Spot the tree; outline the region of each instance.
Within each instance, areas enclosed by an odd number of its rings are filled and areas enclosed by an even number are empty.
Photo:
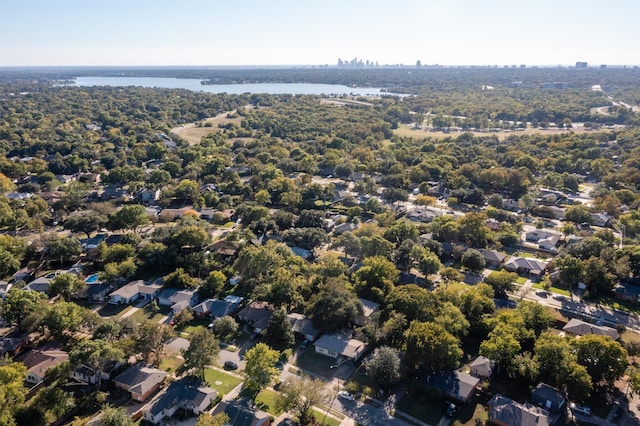
[[[109,216],[109,225],[113,230],[124,229],[129,229],[133,230],[148,223],[150,219],[143,205],[128,205]]]
[[[613,387],[616,380],[623,376],[628,366],[627,351],[617,342],[607,336],[588,334],[578,339],[573,339],[570,345],[574,348],[578,363],[585,366],[594,384],[598,384],[603,382],[607,385]]]
[[[173,319],[175,327],[179,328],[186,325],[192,321],[193,321],[194,317],[192,310],[190,308],[187,308],[183,309],[174,316]]]
[[[99,426],[133,426],[134,422],[127,413],[125,409],[121,407],[113,407],[110,406],[103,408],[100,417]]]
[[[16,186],[11,179],[10,179],[2,173],[0,173],[0,194],[3,195],[10,192],[15,191],[16,187]]]
[[[434,293],[427,290],[414,284],[409,284],[395,287],[386,300],[386,305],[395,312],[403,314],[406,320],[409,322],[416,320],[424,322],[433,320],[436,315],[438,302]]]
[[[181,226],[177,231],[172,234],[171,239],[172,244],[179,248],[186,247],[192,248],[196,250],[200,250],[208,245],[211,240],[211,236],[203,227],[196,225],[189,225],[185,226]]]
[[[516,337],[519,331],[509,324],[501,323],[490,332],[487,340],[482,341],[480,348],[480,354],[490,359],[495,361],[503,368],[508,371],[512,371],[515,356],[521,352],[521,345]]]
[[[205,368],[209,365],[213,364],[219,353],[219,346],[217,341],[211,332],[204,328],[198,328],[191,336],[190,342],[188,347],[182,354],[185,361],[181,368],[185,371],[195,369],[199,374],[200,380],[205,381]]]
[[[283,383],[280,387],[279,392],[276,398],[276,407],[281,410],[286,411],[292,411],[298,418],[300,425],[307,425],[316,423],[312,411],[312,407],[328,403],[328,398],[325,382],[319,379],[309,379],[305,377],[297,377]]]
[[[212,298],[222,291],[227,281],[226,277],[221,271],[215,270],[210,272],[202,285],[198,289],[198,294],[200,298],[205,299]]]
[[[345,255],[356,257],[360,256],[361,252],[361,247],[360,238],[351,232],[348,231],[341,234],[332,241],[331,248],[335,249],[340,248],[344,251]]]
[[[398,271],[393,263],[381,255],[363,259],[363,265],[355,274],[355,285],[356,289],[361,296],[380,303],[384,301],[385,297],[391,292],[398,277]]]
[[[319,288],[319,291],[311,297],[310,305],[308,311],[313,321],[314,326],[320,331],[325,333],[342,329],[350,326],[355,323],[356,317],[363,314],[363,307],[361,303],[353,292],[347,289],[339,279],[328,279],[326,284]]]
[[[48,329],[51,334],[61,340],[65,333],[73,333],[79,330],[84,321],[84,308],[72,302],[57,302],[47,312],[43,319],[43,323]]]
[[[419,246],[414,246],[412,250],[411,256],[417,264],[417,268],[425,275],[429,275],[437,273],[443,266],[440,260],[437,255],[429,250]]]
[[[99,381],[104,366],[111,361],[122,361],[124,358],[124,352],[112,343],[102,340],[82,340],[70,351],[69,356],[70,363],[73,368],[77,368],[82,365],[86,365],[94,371]]]
[[[578,258],[568,255],[570,256],[558,256],[554,261],[555,265],[558,269],[560,273],[559,275],[561,280],[571,289],[582,280],[584,272],[584,262]]]
[[[225,341],[235,334],[237,331],[239,326],[235,319],[231,316],[225,315],[226,316],[219,317],[213,320],[212,325],[212,332],[221,340]]]
[[[382,389],[387,390],[391,388],[399,382],[401,376],[400,371],[400,357],[397,349],[386,346],[381,346],[375,353],[371,360],[365,362],[365,368],[368,376]]]
[[[17,362],[9,362],[8,359],[0,360],[0,425],[7,426],[14,426],[15,422],[13,415],[24,401],[28,390],[24,385],[24,381],[27,376],[27,369],[24,364]]]
[[[164,277],[164,287],[167,288],[187,289],[198,288],[199,280],[190,276],[183,268],[176,268],[175,271],[169,274]]]
[[[64,228],[76,233],[81,232],[86,234],[89,239],[92,233],[102,228],[107,224],[108,220],[107,216],[94,211],[89,211],[71,215],[64,223]]]
[[[49,296],[53,297],[60,294],[64,300],[68,301],[71,296],[86,289],[87,285],[84,281],[80,279],[75,274],[67,273],[58,275],[51,280],[48,291]]]
[[[366,235],[361,237],[360,246],[361,244],[361,252],[363,257],[370,257],[381,256],[386,258],[391,259],[394,247],[393,243],[384,238],[380,235],[365,236]]]
[[[151,355],[154,355],[153,361],[157,364],[160,362],[164,345],[174,338],[175,334],[172,328],[168,325],[155,323],[143,323],[138,330],[135,340],[135,350],[142,355],[143,360],[150,363]]]
[[[482,254],[478,250],[472,249],[467,249],[462,256],[461,261],[463,266],[473,272],[480,272],[484,269],[485,265],[485,260]]]
[[[506,298],[508,292],[510,292],[514,290],[516,280],[518,279],[518,275],[516,273],[504,271],[495,271],[490,274],[484,278],[484,282],[492,287],[494,291],[495,296],[499,298]]]
[[[401,244],[404,240],[410,240],[414,241],[418,240],[419,232],[416,226],[411,223],[404,221],[398,221],[389,228],[384,232],[384,238],[395,244],[396,246]]]
[[[566,220],[576,223],[586,223],[593,224],[593,218],[589,210],[585,205],[576,204],[568,207],[565,211],[564,216]]]
[[[223,412],[219,413],[214,416],[207,412],[203,412],[205,413],[200,414],[196,423],[196,426],[224,426],[228,424],[230,420],[227,414]]]
[[[7,294],[6,298],[2,303],[2,315],[5,320],[20,327],[24,319],[32,313],[42,308],[43,303],[45,303],[47,299],[46,295],[38,292],[23,290],[16,288],[12,288]]]
[[[256,393],[263,389],[270,384],[274,377],[280,372],[275,366],[279,358],[278,351],[271,349],[264,343],[258,343],[244,354],[246,363],[245,372],[246,377],[245,387],[251,391]]]
[[[143,245],[138,252],[138,258],[143,262],[147,269],[154,270],[158,272],[162,271],[165,260],[167,256],[168,250],[166,245],[160,242],[151,241]]]
[[[454,336],[447,332],[443,326],[432,322],[423,322],[413,321],[405,333],[405,337],[406,341],[404,347],[408,365],[412,368],[422,369],[426,368],[437,371],[456,369],[464,352],[460,347],[460,341]]]
[[[278,350],[282,350],[291,346],[295,343],[295,340],[289,319],[287,318],[286,311],[283,307],[274,311],[268,321],[265,331],[265,339],[266,343],[273,348]]]
[[[56,234],[48,234],[43,237],[43,242],[50,258],[56,260],[61,264],[70,261],[82,253],[82,246],[77,238],[61,237]]]

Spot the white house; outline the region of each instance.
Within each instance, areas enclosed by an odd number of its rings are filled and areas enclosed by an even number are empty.
[[[319,338],[314,344],[315,352],[324,355],[334,358],[342,357],[345,359],[355,362],[360,358],[366,349],[366,345],[364,342],[351,338],[352,332],[351,330],[344,330],[341,332],[330,334],[326,334]]]
[[[114,304],[128,304],[138,299],[153,300],[159,293],[162,287],[160,284],[147,284],[142,280],[137,280],[131,282],[109,294],[110,298],[109,303]]]
[[[198,379],[190,378],[185,378],[171,383],[167,388],[151,401],[143,408],[143,419],[154,424],[160,424],[165,417],[170,417],[179,409],[183,409],[188,412],[192,413],[196,416],[206,411],[218,394],[215,390],[204,386]]]

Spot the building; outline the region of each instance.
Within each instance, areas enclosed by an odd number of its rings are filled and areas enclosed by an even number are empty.
[[[221,402],[217,405],[212,413],[213,416],[224,412],[229,418],[228,425],[237,426],[270,426],[271,423],[269,414],[258,409],[252,401],[247,398],[243,398],[238,400]]]
[[[363,354],[366,349],[366,345],[364,342],[351,338],[352,332],[351,330],[344,330],[341,332],[326,334],[321,337],[314,343],[315,351],[317,353],[338,359],[340,357],[348,361],[357,362]]]
[[[503,264],[506,258],[508,257],[507,254],[501,253],[495,250],[479,249],[478,251],[480,252],[485,260],[486,266],[492,268],[500,268]]]
[[[379,309],[379,304],[369,300],[361,298],[358,298],[363,307],[363,314],[357,316],[355,320],[355,324],[359,326],[363,326],[367,321],[370,316]]]
[[[291,325],[292,331],[307,340],[313,342],[317,339],[320,334],[320,332],[314,327],[311,319],[302,314],[294,313],[289,313],[287,317]]]
[[[426,384],[429,387],[440,389],[445,397],[461,403],[468,403],[475,393],[475,391],[480,382],[480,379],[471,375],[457,371],[452,371],[450,372],[441,372],[432,374],[427,377]]]
[[[272,307],[266,302],[261,302],[253,301],[238,313],[237,318],[242,321],[245,322],[253,327],[256,333],[261,333],[266,326],[273,312]]]
[[[238,310],[240,303],[244,300],[242,297],[234,296],[227,296],[224,300],[214,299],[207,299],[200,303],[194,306],[192,310],[194,315],[199,318],[205,318],[209,317],[213,319],[228,315],[233,315]]]
[[[549,412],[543,408],[537,407],[529,403],[521,404],[510,399],[498,393],[494,395],[488,403],[489,413],[489,421],[500,426],[552,426],[553,420]]]
[[[561,413],[566,410],[566,402],[567,402],[565,394],[561,391],[548,385],[543,383],[539,383],[536,388],[531,391],[531,403],[539,407],[541,407],[553,414]]]
[[[148,300],[153,300],[160,292],[163,287],[159,284],[147,284],[142,280],[137,280],[129,283],[110,293],[109,296],[110,298],[109,303],[114,304],[128,304],[139,299]]]
[[[207,410],[218,394],[216,391],[208,387],[203,386],[199,379],[188,377],[183,379],[172,382],[168,387],[142,409],[144,420],[156,424],[160,424],[165,417],[171,417],[178,409],[182,409],[197,416]]]
[[[638,303],[640,296],[640,287],[629,284],[619,284],[614,287],[614,295],[617,299],[629,301],[633,303]]]
[[[44,381],[46,372],[51,368],[69,359],[68,353],[63,351],[55,350],[49,350],[43,351],[34,349],[16,358],[16,361],[23,363],[27,368],[27,377],[25,378],[25,382],[30,385],[36,385]]]
[[[507,271],[514,272],[531,277],[536,279],[541,277],[544,273],[547,267],[547,263],[542,261],[530,258],[514,257],[505,262],[504,267]]]
[[[131,398],[139,402],[144,401],[160,388],[160,387],[169,373],[155,368],[149,367],[142,363],[130,367],[112,380],[116,387],[130,393]]]
[[[470,364],[470,375],[483,379],[489,379],[494,375],[496,365],[495,362],[483,356],[479,356]]]
[[[169,306],[174,314],[176,314],[185,309],[194,305],[198,297],[196,290],[180,290],[172,288],[167,288],[160,291],[158,295],[158,304],[162,306]]]
[[[577,336],[581,336],[589,334],[602,335],[610,337],[614,340],[619,339],[620,335],[616,329],[609,327],[592,324],[575,318],[573,318],[563,327],[563,331]]]

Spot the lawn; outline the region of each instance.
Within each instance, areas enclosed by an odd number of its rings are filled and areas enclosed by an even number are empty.
[[[550,292],[566,296],[570,296],[570,292],[566,289],[561,287],[557,287],[552,285],[547,288],[544,287],[542,282],[537,282],[533,283],[532,287],[536,289],[550,291]]]
[[[601,296],[596,299],[596,303],[624,312],[636,314],[640,314],[640,306],[627,301],[619,300],[615,298],[608,296]]]
[[[306,348],[304,352],[296,359],[295,365],[301,369],[326,378],[329,378],[333,375],[334,371],[328,367],[335,363],[335,359],[323,355],[317,354],[312,346]]]
[[[276,400],[278,393],[269,389],[265,389],[258,393],[255,399],[256,405],[262,410],[267,412],[272,415],[276,417],[283,413],[283,411],[276,408]]]
[[[176,352],[165,352],[162,357],[160,362],[159,369],[170,373],[174,372],[184,363],[183,359],[178,357]]]
[[[187,325],[181,326],[183,327],[178,328],[178,331],[184,333],[188,334],[192,334],[198,329],[203,327],[207,327],[208,325],[211,321],[208,319],[205,319],[197,318],[193,320]]]
[[[398,402],[396,405],[396,409],[405,413],[415,418],[423,421],[431,425],[437,425],[443,413],[443,403],[440,401],[435,401],[431,400],[424,395],[415,395],[405,394]]]
[[[516,283],[520,285],[524,285],[526,283],[527,279],[527,278],[519,276],[516,280]]]
[[[216,390],[221,394],[226,394],[233,389],[243,381],[242,379],[232,375],[226,373],[216,369],[209,368],[205,370],[205,381],[210,385],[208,386]]]
[[[455,414],[455,418],[452,424],[454,426],[474,426],[480,424],[486,424],[488,420],[488,411],[483,405],[476,402],[472,402],[462,407],[461,407],[459,412]]]
[[[341,422],[342,421],[340,421],[329,416],[327,415],[325,418],[326,412],[327,411],[319,411],[315,409],[312,409],[312,412],[315,418],[319,423],[320,425],[333,426],[339,426]]]
[[[116,316],[118,316],[122,313],[131,306],[124,304],[119,305],[107,303],[96,312],[102,317],[105,318]]]
[[[170,313],[170,309],[166,307],[161,307],[157,312],[153,312],[150,304],[145,307],[141,309],[139,309],[133,314],[131,316],[135,321],[137,323],[149,322],[154,323],[158,323],[162,318],[166,316]]]

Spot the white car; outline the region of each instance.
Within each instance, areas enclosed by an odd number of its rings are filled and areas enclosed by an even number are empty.
[[[350,401],[354,401],[355,399],[355,397],[353,395],[346,391],[339,391],[338,394],[339,397]]]
[[[591,411],[590,407],[574,404],[576,403],[571,403],[571,409],[584,415],[589,416],[591,415]]]

